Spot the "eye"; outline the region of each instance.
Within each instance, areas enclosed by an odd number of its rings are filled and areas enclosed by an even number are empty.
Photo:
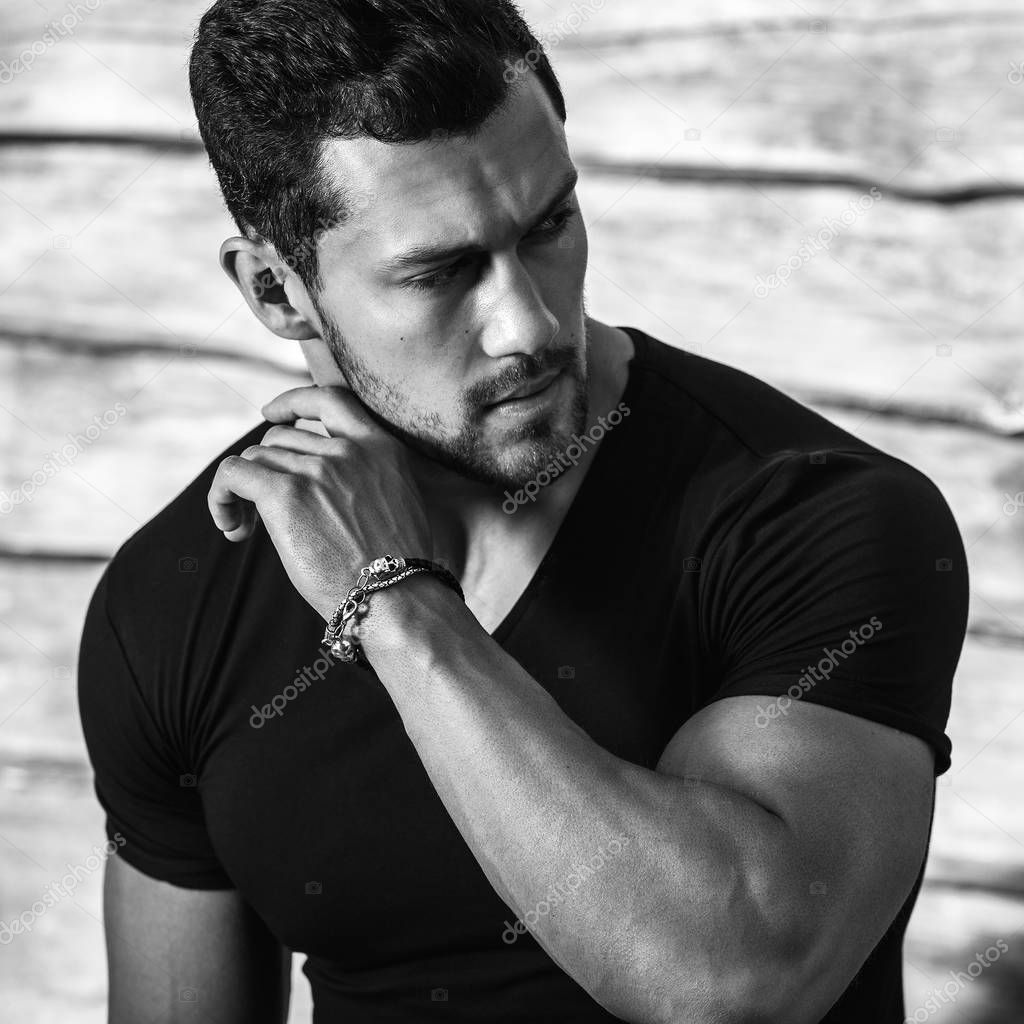
[[[465,263],[462,259],[431,274],[418,278],[411,279],[406,283],[412,288],[423,291],[427,291],[439,289],[454,282]]]
[[[567,206],[554,213],[526,237],[531,238],[547,238],[554,237],[563,232],[577,212],[574,206]],[[543,225],[551,225],[546,227]]]
[[[435,272],[421,277],[408,280],[405,284],[414,289],[427,292],[440,290],[454,283],[463,269],[471,262],[471,258],[466,258],[455,262]],[[547,218],[525,237],[529,239],[543,240],[552,239],[562,233],[578,212],[575,207],[570,205],[557,211]]]

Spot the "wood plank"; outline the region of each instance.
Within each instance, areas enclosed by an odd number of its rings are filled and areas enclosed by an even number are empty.
[[[76,779],[87,761],[77,708],[77,659],[82,627],[88,602],[105,564],[14,563],[0,560],[0,696],[0,765],[21,766],[19,771],[59,779]],[[54,595],[60,593],[60,613],[55,615]]]
[[[968,880],[1024,892],[1024,808],[1018,796],[1024,787],[1024,709],[1020,694],[1020,681],[1024,676],[1024,651],[971,637],[966,644],[956,673],[948,734],[953,745],[951,769],[937,780],[936,805],[929,873],[931,879],[954,885]]]
[[[94,844],[103,853],[105,841],[102,813],[91,791],[91,779],[84,774],[52,780],[30,778],[15,769],[0,766],[0,796],[5,810],[3,831],[5,842],[0,843],[0,869],[6,882],[0,894],[0,919],[5,923],[26,911],[67,874],[69,864],[78,868],[78,886],[34,919],[30,932],[15,935],[4,947],[4,1007],[9,1019],[23,1021],[66,1021],[70,1024],[101,1024],[105,1019],[106,978],[102,908],[102,866],[90,872],[85,858],[95,857]]]
[[[942,1007],[942,1020],[972,1024],[1014,1020],[1021,1004],[1024,982],[1019,953],[1020,931],[1024,926],[1024,907],[1017,901],[986,893],[950,890],[924,883],[904,943],[905,997],[908,1017],[951,978],[949,972],[964,971],[978,954],[1002,938],[1010,950]],[[35,923],[31,931],[5,947],[5,1005],[12,1021],[60,1021],[64,1024],[101,1024],[105,1019],[106,993],[101,874],[80,872],[81,880],[72,899],[62,900]],[[0,844],[0,873],[9,882],[0,893],[0,919],[7,921],[31,906],[53,882],[61,879],[69,864],[79,866],[104,839],[102,815],[85,775],[70,779],[33,778],[10,768],[0,771],[0,790],[6,812],[5,843]],[[312,1014],[309,984],[300,969],[305,958],[300,953],[292,961],[292,1000],[288,1024],[308,1024]]]
[[[864,175],[875,181],[923,187],[979,181],[1020,184],[1024,125],[1017,116],[1021,92],[1010,62],[1024,51],[1024,21],[1017,13],[1000,22],[966,20],[910,32],[871,33],[846,28],[838,16],[827,31],[816,32],[794,11],[796,23],[781,20],[779,29],[725,32],[720,36],[681,38],[669,32],[626,46],[591,46],[581,35],[578,48],[562,47],[555,53],[556,67],[572,105],[568,128],[575,152],[622,160],[693,164],[724,170],[730,167],[791,168]]]
[[[571,112],[566,129],[575,152],[605,159],[678,163],[720,170],[736,167],[818,170],[925,188],[951,184],[1021,184],[1024,124],[1016,115],[1024,80],[1015,70],[1024,59],[1024,12],[1012,10],[950,13],[937,8],[929,19],[921,4],[874,5],[831,17],[823,4],[766,17],[763,5],[735,0],[730,4],[641,5],[641,9],[592,0],[553,4],[536,0],[527,8],[540,40],[547,42]],[[163,133],[171,139],[196,137],[185,71],[192,29],[206,3],[175,5],[174,16],[150,3],[133,12],[124,2],[109,1],[33,60],[30,69],[10,80],[0,94],[5,128]],[[0,56],[10,63],[44,32],[47,16],[26,7]],[[50,21],[65,9],[49,0]]]
[[[197,21],[209,3],[192,1],[165,5],[148,0],[76,0],[78,6],[70,10],[66,0],[41,0],[35,5],[6,0],[0,6],[5,31],[0,46],[0,55],[13,74],[0,91],[0,107],[4,128],[48,126],[114,128],[124,131],[149,128],[175,137],[184,129],[194,136],[194,119],[187,82],[187,57]],[[21,56],[35,44],[36,51],[28,61]]]
[[[97,363],[86,353],[55,353],[43,347],[16,348],[0,344],[0,405],[6,410],[0,490],[11,504],[4,518],[4,545],[17,549],[107,554],[173,497],[222,449],[260,422],[259,407],[276,394],[301,382],[296,377],[235,361],[197,356],[149,354]],[[1024,510],[1006,502],[1024,489],[1024,453],[1014,439],[990,437],[946,424],[923,424],[819,406],[819,411],[864,440],[923,470],[943,492],[958,522],[969,556],[973,591],[972,624],[982,631],[1024,637],[1024,588],[1008,567],[1024,564]],[[27,483],[42,469],[39,485]]]
[[[106,363],[101,374],[88,356],[63,357],[0,347],[0,403],[6,411],[3,444],[4,543],[7,547],[108,554],[168,502],[223,448],[261,422],[260,406],[275,395],[302,382],[294,377],[237,363],[177,353]]]
[[[0,874],[6,881],[0,896],[0,921],[7,922],[30,908],[64,878],[69,866],[77,867],[78,886],[35,919],[29,932],[16,935],[4,948],[4,1004],[8,1019],[23,1022],[59,1021],[63,1024],[105,1024],[107,999],[105,935],[102,923],[102,866],[90,873],[86,858],[93,856],[94,845],[103,853],[106,840],[102,812],[92,791],[91,776],[86,772],[47,777],[21,772],[16,767],[0,765],[0,796],[5,810],[4,843],[0,844]],[[289,1024],[307,1024],[312,1019],[312,1003],[309,983],[301,971],[306,956],[299,954],[292,957],[292,988]]]
[[[945,888],[985,887],[1024,894],[1024,808],[1017,796],[1024,787],[1024,712],[1018,685],[1024,674],[1024,648],[1004,646],[968,635],[957,670],[947,732],[953,745],[951,769],[938,779],[928,879]],[[0,764],[19,766],[22,773],[56,778],[77,777],[86,757],[77,716],[76,689],[77,650],[87,604],[103,565],[0,562],[0,574],[6,591],[18,596],[0,607],[0,662],[6,670],[0,685]],[[61,593],[62,615],[55,621],[52,615],[53,593]]]
[[[904,948],[905,1020],[932,1020],[949,1024],[994,1024],[1018,1019],[1024,999],[1024,973],[1020,951],[1024,918],[1024,902],[979,892],[962,892],[931,888],[926,883],[920,894],[906,933]],[[977,966],[969,973],[967,967],[994,945],[989,964],[979,974]],[[997,943],[1001,940],[1006,944],[1006,954]],[[962,971],[970,980],[964,982]]]
[[[218,265],[217,254],[222,239],[237,232],[222,205],[212,172],[202,156],[167,153],[123,153],[106,148],[78,150],[70,180],[67,150],[55,146],[45,151],[32,149],[0,154],[0,174],[5,182],[0,207],[8,227],[8,244],[0,257],[0,306],[7,322],[45,333],[49,326],[90,339],[100,334],[130,341],[139,336],[159,339],[172,353],[184,346],[228,346],[296,370],[304,366],[298,345],[275,338],[257,322]]]
[[[1024,905],[1019,894],[1024,874],[1024,812],[1017,797],[1024,772],[1024,716],[1010,721],[1024,664],[1024,650],[1003,651],[969,639],[958,673],[949,728],[954,747],[953,769],[939,780],[929,866],[905,945],[907,1006],[910,1014],[938,987],[1001,937],[1015,951],[1024,925]],[[77,719],[73,678],[54,683],[25,701],[20,688],[44,656],[30,645],[10,646],[10,629],[0,635],[0,662],[11,669],[0,682],[0,790],[7,811],[0,855],[0,872],[13,883],[0,892],[0,919],[7,920],[29,907],[50,882],[60,877],[66,863],[79,863],[102,838],[102,816],[94,797]],[[99,1024],[103,990],[100,874],[86,877],[74,897],[49,910],[29,935],[20,936],[4,953],[18,982],[7,994],[7,1004],[20,1010],[17,1019],[62,1019],[78,1024]],[[52,567],[17,580],[19,602],[1,616],[31,640],[68,649],[77,645],[77,631],[98,567]],[[994,963],[979,980],[959,993],[955,1005],[969,1021],[1011,1019],[1008,1010],[1019,1005],[1021,974],[1019,954]],[[40,627],[40,612],[56,588],[65,595],[67,609],[58,638]],[[298,973],[301,958],[295,958],[297,1005],[308,1013],[308,989]],[[1019,891],[986,891],[987,884],[1015,878]],[[54,967],[73,958],[75,964],[52,981]],[[293,1011],[291,1021],[309,1019]]]
[[[953,746],[953,766],[938,782],[930,857],[924,888],[906,942],[908,1004],[913,1005],[944,971],[962,969],[974,954],[963,955],[970,943],[1008,937],[1024,928],[1024,809],[1017,798],[1024,779],[1024,713],[1019,706],[1019,681],[1024,670],[1024,650],[1001,648],[969,638],[956,675],[948,730]],[[9,670],[0,681],[0,785],[7,810],[0,864],[17,883],[0,894],[0,920],[28,906],[62,863],[81,860],[78,851],[101,839],[101,819],[89,787],[89,772],[79,728],[73,675],[32,693],[37,677],[48,670],[52,655],[76,648],[86,602],[99,572],[96,566],[53,566],[21,575],[0,564],[6,582],[17,585],[18,603],[1,614],[7,629],[0,636],[0,662]],[[59,943],[67,929],[80,936],[99,915],[84,919],[59,906],[40,923],[40,931],[15,944],[29,965],[40,953],[36,942]],[[61,593],[66,610],[55,632],[51,623],[43,630],[41,612],[56,590]],[[94,971],[84,971],[73,976],[98,999]],[[27,965],[27,991],[18,993],[31,1002],[37,977]],[[88,908],[92,883],[87,881],[78,895]],[[11,640],[15,629],[27,639],[19,645]],[[994,970],[991,975],[997,994],[1010,978],[996,983]]]
[[[949,210],[845,190],[613,181],[584,177],[578,190],[590,238],[589,305],[598,318],[639,326],[671,343],[731,363],[788,389],[837,401],[845,395],[872,407],[887,402],[929,415],[976,422],[1006,433],[1024,432],[1024,353],[1017,341],[1024,300],[1018,269],[1024,262],[1024,202],[983,202]],[[9,329],[24,333],[53,331],[94,341],[153,339],[172,350],[188,343],[245,352],[295,373],[304,367],[298,346],[276,338],[257,323],[215,262],[218,245],[234,230],[219,200],[211,173],[202,158],[178,154],[127,154],[102,147],[79,150],[74,180],[67,180],[64,149],[0,151],[6,195],[0,202],[10,233],[0,260],[0,306]],[[788,274],[785,284],[772,288],[767,284]]]
[[[1024,312],[1024,295],[1017,270],[1021,246],[1010,227],[1024,217],[1024,203],[985,203],[947,210],[836,189],[794,189],[742,186],[716,188],[640,181],[631,185],[588,180],[578,189],[592,244],[588,276],[589,305],[600,320],[637,325],[670,343],[737,366],[787,390],[861,396],[864,401],[972,412],[996,430],[1016,433],[1024,424],[1024,366],[1016,329]]]
[[[1018,337],[1021,314],[1021,203],[995,202],[948,210],[886,198],[838,236],[826,253],[801,264],[786,284],[759,298],[752,289],[859,192],[764,185],[638,184],[588,172],[580,189],[591,237],[590,311],[747,370],[802,396],[846,428],[926,471],[947,495],[968,545],[972,579],[971,630],[1022,635],[1024,598],[1019,580],[1024,517],[1003,507],[1024,485],[1020,444],[942,423],[918,425],[884,416],[885,408],[1012,433],[1021,430],[1024,380]],[[57,146],[0,150],[0,209],[9,230],[0,263],[0,311],[18,343],[0,337],[0,404],[9,412],[1,435],[4,494],[28,478],[54,448],[122,400],[128,412],[4,523],[4,543],[49,549],[108,551],[175,494],[218,450],[257,422],[260,402],[296,382],[300,353],[258,327],[215,266],[216,247],[231,228],[202,157],[172,152]],[[569,138],[578,161],[679,163],[696,174],[746,167],[775,174],[864,176],[919,190],[983,182],[998,187],[1021,182],[1020,89],[1006,74],[1024,59],[1022,11],[950,11],[947,3],[868,0],[832,16],[833,1],[806,0],[785,15],[754,0],[635,5],[601,4],[576,34],[565,33],[574,0],[526,0],[539,35],[561,33],[552,53],[570,104]],[[1024,653],[971,636],[960,662],[950,722],[954,767],[939,782],[930,863],[906,945],[907,1014],[998,937],[1019,946],[1024,909],[1010,894],[1024,887],[1024,813],[1017,798],[1024,780],[1024,712],[1018,696]],[[103,839],[78,727],[73,673],[82,613],[103,564],[0,560],[0,785],[8,812],[0,875],[15,881],[0,894],[0,920],[29,907],[49,881]],[[177,144],[196,140],[184,69],[192,25],[207,3],[106,0],[75,32],[0,90],[4,128],[150,133]],[[104,1018],[99,876],[6,951],[17,984],[5,998],[15,1017],[97,1024]],[[1024,998],[1024,979],[1017,954],[995,964],[943,1011],[951,1020],[1010,1020]],[[4,0],[0,60],[8,60],[66,8],[55,0],[33,5]],[[308,986],[294,958],[292,1021],[309,1020]],[[53,626],[52,594],[59,591],[67,613]],[[165,347],[166,353],[131,353],[137,344]],[[829,22],[815,32],[800,13]]]

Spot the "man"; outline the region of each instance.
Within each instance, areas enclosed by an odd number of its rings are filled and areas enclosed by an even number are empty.
[[[587,247],[557,81],[536,40],[504,0],[219,0],[202,19],[191,61],[191,85],[204,141],[241,234],[223,243],[221,262],[255,314],[278,337],[299,341],[315,383],[270,400],[264,418],[116,552],[89,607],[80,656],[80,708],[108,830],[126,838],[104,881],[112,1021],[285,1021],[290,950],[306,953],[317,1021],[900,1022],[901,940],[924,870],[936,776],[951,763],[945,724],[966,619],[965,551],[946,503],[929,480],[748,375],[588,317],[582,300]],[[385,555],[429,559],[455,574],[465,599],[432,570],[364,596],[353,636],[369,667],[345,662],[320,645],[325,626],[366,565]]]

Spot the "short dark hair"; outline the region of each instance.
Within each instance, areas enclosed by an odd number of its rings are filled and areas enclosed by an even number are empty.
[[[315,241],[326,227],[343,222],[353,207],[353,196],[326,179],[318,158],[325,139],[369,137],[388,143],[420,142],[432,137],[471,136],[506,102],[518,72],[534,68],[563,124],[567,116],[561,89],[542,47],[511,0],[216,0],[199,21],[188,74],[199,129],[228,210],[243,234],[268,240],[311,289],[321,287]]]

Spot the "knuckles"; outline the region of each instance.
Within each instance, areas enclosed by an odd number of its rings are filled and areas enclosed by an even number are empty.
[[[344,458],[350,456],[353,451],[353,443],[350,439],[340,436],[333,436],[328,439],[328,444],[325,446],[331,457]]]

